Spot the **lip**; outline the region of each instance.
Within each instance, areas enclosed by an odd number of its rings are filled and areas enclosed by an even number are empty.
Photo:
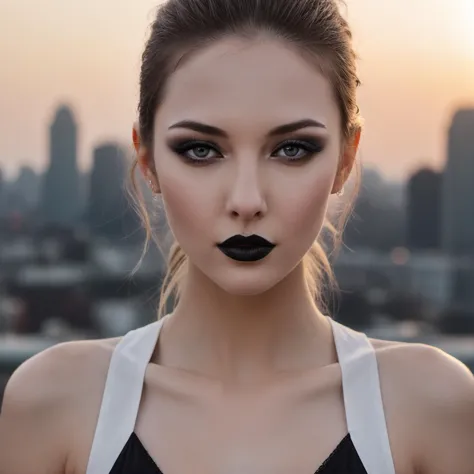
[[[236,261],[243,262],[254,262],[264,258],[277,246],[261,236],[255,234],[250,236],[234,235],[216,246],[228,257]]]

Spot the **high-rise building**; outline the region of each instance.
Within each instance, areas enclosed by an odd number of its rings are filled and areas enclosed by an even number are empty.
[[[46,223],[69,227],[76,224],[81,214],[80,204],[79,177],[77,162],[77,126],[72,109],[64,105],[58,109],[50,126],[50,135],[49,139],[50,149],[50,159],[48,168],[44,176],[42,192],[42,217]]]
[[[405,230],[405,215],[402,196],[403,190],[402,186],[389,183],[378,171],[368,168],[364,168],[360,190],[350,219],[344,231],[344,243],[350,248],[369,248],[381,251],[389,251],[404,244]]]
[[[450,306],[470,312],[474,312],[474,217],[473,207],[474,199],[474,109],[462,109],[455,113],[449,130],[446,168],[443,175],[442,208],[442,249],[453,258],[453,267]]]
[[[448,254],[474,257],[474,214],[473,210],[474,196],[474,109],[462,109],[455,113],[449,130],[446,168],[443,175],[442,206],[442,247]]]
[[[94,148],[93,165],[90,176],[88,212],[88,220],[93,233],[110,237],[124,236],[134,231],[132,227],[136,220],[129,203],[125,188],[126,162],[126,156],[124,151],[119,145],[112,143],[106,143]]]
[[[23,205],[25,211],[32,210],[36,210],[38,204],[40,183],[41,178],[36,173],[33,169],[27,166],[23,166],[19,171],[14,187],[18,195],[22,197]]]
[[[434,170],[424,168],[418,171],[409,179],[407,187],[407,246],[412,249],[417,250],[434,250],[440,248],[441,232],[441,207],[442,175]]]
[[[2,215],[3,211],[5,198],[4,193],[4,182],[3,173],[1,169],[0,170],[0,216]]]

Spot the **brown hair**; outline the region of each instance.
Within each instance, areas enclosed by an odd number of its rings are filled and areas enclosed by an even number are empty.
[[[291,43],[303,53],[315,58],[322,72],[332,83],[335,97],[340,113],[343,140],[349,140],[360,127],[360,119],[356,99],[356,89],[359,84],[356,68],[356,55],[352,46],[352,35],[347,22],[341,14],[337,0],[168,0],[158,8],[142,57],[140,80],[139,118],[140,136],[142,144],[152,150],[154,117],[163,95],[167,79],[185,57],[200,48],[228,35],[236,35],[250,38],[262,33],[268,33]],[[324,280],[334,285],[334,278],[324,240],[327,235],[331,235],[332,249],[339,246],[343,229],[351,210],[350,202],[339,216],[337,228],[326,218],[323,231],[304,259],[308,287],[314,293],[317,303],[322,305]],[[163,315],[168,299],[173,295],[179,298],[179,283],[187,269],[187,256],[175,241],[170,249],[167,272],[161,290],[159,316]],[[135,180],[136,159],[131,170],[132,193],[146,231],[145,253],[151,238],[157,241],[157,235],[152,231],[150,216]]]

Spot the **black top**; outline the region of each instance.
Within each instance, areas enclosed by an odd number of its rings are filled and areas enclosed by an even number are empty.
[[[135,433],[132,433],[109,474],[163,474],[157,465],[151,457]],[[317,470],[314,474],[368,474],[363,465],[353,444],[349,433],[338,445],[330,455]]]

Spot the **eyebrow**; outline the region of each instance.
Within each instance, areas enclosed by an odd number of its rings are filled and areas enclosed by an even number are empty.
[[[209,135],[227,138],[228,134],[223,130],[214,126],[190,120],[184,120],[174,124],[169,127],[169,130],[178,128],[182,128]],[[281,125],[276,127],[269,132],[268,136],[272,137],[286,134],[294,132],[304,128],[313,127],[326,129],[326,126],[322,123],[312,119],[303,119],[301,120]]]

